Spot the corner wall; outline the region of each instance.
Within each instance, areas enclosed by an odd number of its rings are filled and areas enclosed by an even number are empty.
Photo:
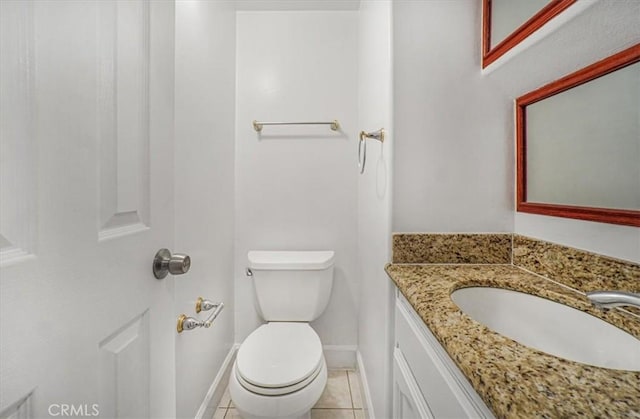
[[[176,318],[180,313],[201,318],[208,313],[195,314],[195,302],[198,297],[224,302],[226,307],[210,329],[196,329],[176,336],[176,361],[177,417],[184,418],[195,416],[234,341],[233,276],[234,190],[235,28],[235,7],[232,1],[194,1],[176,1],[175,132],[175,247],[172,251],[188,253],[192,259],[191,271],[175,280],[175,296]]]
[[[386,136],[383,144],[373,140],[367,140],[367,159],[364,173],[358,177],[358,251],[360,302],[358,326],[358,349],[360,357],[361,376],[365,378],[371,405],[366,407],[368,417],[386,418],[391,416],[391,398],[392,370],[391,358],[393,338],[393,285],[383,269],[391,259],[391,216],[394,131],[392,105],[392,75],[393,69],[392,38],[392,1],[364,0],[360,2],[358,44],[358,130],[374,131],[384,126]]]

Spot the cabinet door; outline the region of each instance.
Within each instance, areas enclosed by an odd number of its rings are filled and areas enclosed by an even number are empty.
[[[393,390],[393,415],[394,419],[417,419],[434,418],[420,391],[401,351],[397,347],[394,351],[394,366],[393,375],[394,379]]]
[[[428,330],[422,321],[409,305],[399,298],[396,302],[395,322],[396,348],[400,352],[410,374],[414,381],[431,413],[438,418],[493,418],[492,414],[480,399],[467,380],[457,368],[433,335]]]

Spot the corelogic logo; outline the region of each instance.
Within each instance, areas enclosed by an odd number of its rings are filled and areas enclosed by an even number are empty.
[[[78,404],[80,405],[62,403],[58,404],[57,403],[49,405],[48,412],[50,416],[55,417],[95,417],[99,416],[99,404]]]

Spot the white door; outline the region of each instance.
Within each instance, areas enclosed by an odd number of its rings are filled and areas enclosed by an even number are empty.
[[[173,281],[188,280],[188,276],[156,280],[151,271],[153,257],[159,248],[173,246],[173,73],[174,7],[171,1],[116,0],[82,1],[55,0],[0,0],[0,70],[1,118],[0,136],[0,417],[103,417],[154,418],[175,416],[175,402]]]

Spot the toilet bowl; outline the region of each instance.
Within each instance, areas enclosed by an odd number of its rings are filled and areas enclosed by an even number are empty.
[[[327,382],[327,368],[320,339],[309,322],[320,316],[327,306],[333,279],[334,251],[262,252],[251,251],[248,256],[256,296],[257,308],[261,315],[268,323],[261,325],[248,336],[239,348],[229,382],[230,395],[237,410],[244,419],[290,419],[309,418],[311,409],[320,398]]]
[[[244,419],[286,418],[307,418],[310,410],[320,397],[327,382],[327,369],[320,340],[315,332],[307,323],[289,322],[272,322],[261,326],[252,333],[240,347],[232,372],[229,385],[230,393],[236,408]]]

